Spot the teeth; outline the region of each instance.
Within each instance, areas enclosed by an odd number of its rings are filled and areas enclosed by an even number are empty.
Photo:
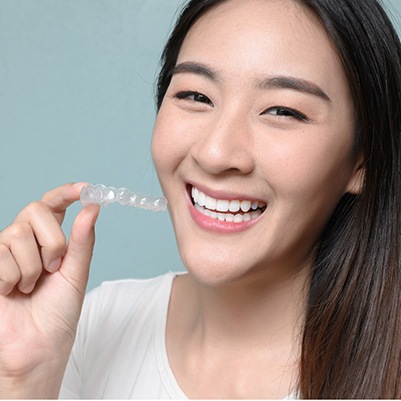
[[[234,201],[230,201],[229,210],[231,212],[238,212],[240,209],[240,201],[236,200],[232,200]]]
[[[206,196],[205,205],[206,208],[210,210],[216,210],[217,200],[208,196]]]
[[[242,211],[244,212],[248,212],[251,208],[251,201],[242,200],[240,206]]]
[[[217,200],[217,203],[216,210],[222,212],[227,212],[229,210],[229,206],[230,202],[227,200]]]
[[[221,221],[240,223],[254,219],[260,216],[263,211],[259,210],[266,206],[263,202],[246,200],[228,200],[216,199],[208,196],[194,187],[192,187],[191,193],[197,210],[208,216]],[[241,211],[243,213],[236,213]]]
[[[232,214],[227,214],[225,220],[228,222],[233,222],[234,220],[234,215]]]
[[[261,210],[254,211],[250,213],[239,214],[223,213],[214,212],[207,209],[195,203],[195,207],[197,210],[205,215],[218,220],[221,221],[240,223],[248,221],[255,219],[261,215]]]
[[[206,195],[204,193],[200,192],[199,193],[197,203],[201,206],[205,206],[206,202]]]

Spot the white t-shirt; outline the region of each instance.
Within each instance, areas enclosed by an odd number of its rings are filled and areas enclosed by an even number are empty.
[[[177,383],[168,362],[165,341],[166,321],[172,283],[176,275],[175,273],[168,273],[162,276],[151,279],[139,280],[125,280],[106,282],[89,294],[85,302],[72,354],[64,378],[60,398],[77,399],[111,399],[183,399],[187,398]]]
[[[172,284],[176,274],[171,272],[155,278],[138,280],[134,279],[106,282],[88,294],[85,301],[73,349],[63,381],[60,398],[73,399],[184,399],[188,398],[177,383],[168,361],[165,338],[167,316]],[[295,399],[297,394],[292,394],[284,399]]]

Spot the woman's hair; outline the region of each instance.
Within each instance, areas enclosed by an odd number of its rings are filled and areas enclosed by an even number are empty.
[[[384,10],[376,0],[294,0],[317,15],[336,48],[342,61],[355,106],[355,138],[356,150],[364,155],[364,187],[360,195],[344,195],[322,234],[316,249],[316,258],[313,266],[306,319],[302,342],[298,389],[300,398],[401,398],[401,264],[400,257],[401,237],[401,108],[401,45],[397,34]],[[157,84],[157,107],[160,107],[171,79],[171,73],[186,35],[193,24],[209,9],[230,0],[190,0],[184,8],[162,54],[162,66]]]

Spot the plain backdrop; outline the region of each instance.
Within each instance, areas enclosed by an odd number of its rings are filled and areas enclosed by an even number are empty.
[[[40,199],[43,193],[66,182],[83,181],[129,188],[134,191],[151,195],[162,195],[153,165],[150,150],[152,130],[155,118],[154,85],[158,70],[161,51],[183,0],[0,0],[0,194],[0,230],[11,224],[17,213],[31,201]],[[102,281],[130,277],[151,277],[169,271],[183,271],[168,213],[155,213],[134,208],[112,205],[102,210],[96,229],[97,238],[88,289],[98,286]],[[387,8],[401,34],[401,0],[384,0],[382,4]],[[64,225],[67,237],[74,217],[81,206],[78,202],[69,209]]]

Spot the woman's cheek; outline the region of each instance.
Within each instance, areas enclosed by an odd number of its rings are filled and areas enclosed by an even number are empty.
[[[166,107],[165,109],[161,108],[157,117],[154,129],[152,141],[152,154],[155,165],[159,173],[166,169],[170,171],[174,169],[189,153],[196,137],[194,126],[190,119],[182,116],[178,113]]]

